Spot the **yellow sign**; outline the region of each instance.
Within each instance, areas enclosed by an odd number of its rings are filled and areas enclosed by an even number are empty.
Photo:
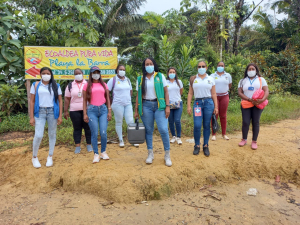
[[[25,70],[25,79],[40,79],[40,69],[44,67],[48,67],[52,69],[55,80],[74,80],[74,69],[79,68],[83,71],[84,79],[88,79],[90,67],[97,66],[101,69],[101,78],[106,79],[112,78],[115,74],[115,70],[117,66],[118,62],[117,57],[117,48],[113,47],[52,47],[24,46]]]

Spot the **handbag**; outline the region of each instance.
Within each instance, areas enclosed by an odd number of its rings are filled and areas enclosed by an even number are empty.
[[[255,91],[252,97],[253,100],[262,99],[264,96],[264,90],[262,90],[262,82],[260,77],[259,76],[260,85],[260,89]],[[268,104],[268,100],[266,99],[265,101],[255,106],[260,109],[264,109],[264,107]]]
[[[179,109],[180,107],[180,105],[181,101],[170,101],[169,105],[170,103],[170,109]]]
[[[212,116],[212,125],[213,133],[216,133],[219,129],[219,125],[217,121],[216,116],[214,113]]]

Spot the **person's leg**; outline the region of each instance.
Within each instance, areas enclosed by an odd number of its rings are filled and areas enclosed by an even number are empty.
[[[88,123],[84,122],[83,117],[83,111],[77,111],[80,112],[81,115],[82,125],[85,132],[86,141],[87,145],[87,151],[89,152],[93,151],[91,144],[91,131],[89,126]]]
[[[194,134],[195,146],[199,147],[200,145],[201,130],[202,124],[203,114],[202,110],[203,104],[202,106],[202,101],[195,101],[193,106],[193,110],[194,128]],[[196,116],[195,113],[195,109],[199,109],[201,113]],[[198,106],[197,104],[198,102]]]
[[[132,104],[130,104],[124,107],[124,114],[125,120],[127,125],[131,123],[134,123],[133,112]]]
[[[52,158],[54,151],[56,140],[57,121],[58,120],[54,118],[54,112],[53,108],[47,110],[47,119],[48,127],[49,145],[49,154],[47,158],[47,161],[46,166],[49,167],[53,166],[53,158]]]
[[[175,109],[170,109],[170,114],[168,119],[170,131],[172,135],[172,137],[176,137],[174,122],[175,122],[174,119],[174,112],[177,110]],[[175,139],[174,141],[172,140],[170,141],[175,142]]]
[[[258,137],[260,127],[259,122],[260,124],[260,118],[263,110],[256,107],[253,107],[252,114],[252,126],[253,136],[252,140],[256,142]]]
[[[176,127],[177,138],[181,138],[181,119],[183,108],[183,104],[181,100],[180,107],[181,108],[174,110],[174,120]]]
[[[73,126],[73,135],[74,141],[76,146],[75,153],[80,153],[81,149],[80,146],[82,134],[83,122],[83,117],[82,119],[83,114],[82,111],[70,111],[70,116]]]
[[[40,109],[39,113],[39,117],[34,117],[35,121],[35,133],[33,141],[33,158],[36,158],[38,153],[39,147],[43,137],[45,125],[46,123],[46,112],[44,109]]]
[[[212,99],[205,99],[204,101],[203,112],[202,110],[203,116],[203,130],[204,142],[203,146],[208,146],[208,143],[210,135],[210,125],[211,119],[214,109],[214,103]]]
[[[124,112],[125,111],[124,106],[118,105],[114,103],[111,106],[112,109],[114,113],[115,121],[115,128],[120,142],[123,142],[122,129],[122,124],[123,120]]]
[[[249,108],[245,109],[241,107],[242,115],[242,136],[243,140],[247,140],[248,133],[249,129],[250,122],[251,120],[252,108]]]
[[[108,119],[107,121],[108,110],[105,104],[104,104],[99,107],[99,114],[100,112],[99,121],[100,132],[101,140],[101,153],[104,153],[106,151],[107,141],[107,133]]]
[[[149,150],[153,150],[153,140],[154,122],[154,118],[155,110],[154,112],[153,102],[143,101],[143,113],[141,117],[142,120],[145,127],[146,135],[145,134],[146,139],[147,149]]]
[[[218,104],[219,104],[219,109],[220,121],[222,130],[222,134],[223,136],[226,135],[227,118],[227,111],[229,103],[229,95],[224,95],[226,96],[221,96],[220,100]]]
[[[97,154],[98,156],[98,123],[99,125],[98,118],[98,108],[97,106],[89,105],[87,110],[87,114],[89,118],[89,120],[88,124],[90,128],[91,132],[91,143],[93,148],[94,154]]]

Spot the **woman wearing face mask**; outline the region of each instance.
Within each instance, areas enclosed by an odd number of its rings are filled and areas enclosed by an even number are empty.
[[[64,115],[65,119],[71,118],[74,130],[73,131],[73,136],[76,147],[75,150],[75,154],[79,154],[81,150],[80,146],[82,134],[82,129],[84,129],[86,138],[87,148],[88,153],[93,151],[91,144],[91,131],[89,127],[88,123],[83,121],[83,95],[82,93],[83,87],[87,82],[83,78],[83,73],[81,69],[78,68],[74,70],[74,76],[75,80],[73,82],[69,83],[65,90]],[[68,111],[70,105],[70,115]]]
[[[198,75],[190,77],[190,83],[187,104],[187,112],[191,115],[193,111],[194,123],[194,134],[195,144],[193,154],[198,155],[200,151],[200,141],[202,122],[203,124],[203,130],[204,140],[203,149],[204,155],[208,157],[210,154],[208,144],[210,133],[210,124],[211,118],[213,113],[218,115],[218,105],[215,87],[214,79],[206,74],[207,68],[206,62],[200,61],[198,64]],[[195,99],[192,111],[191,106],[191,101],[194,95]]]
[[[218,115],[220,115],[220,119],[222,131],[222,135],[225,140],[229,140],[229,139],[226,134],[226,129],[227,121],[226,116],[227,118],[227,112],[229,101],[229,94],[228,92],[232,85],[232,79],[230,74],[224,71],[225,67],[225,66],[224,62],[219,62],[217,66],[217,72],[214,72],[216,73],[209,75],[214,79],[215,83],[215,87],[217,96],[219,114],[215,115],[218,120]],[[216,134],[212,132],[212,140],[215,141],[216,139]]]
[[[165,155],[164,159],[166,166],[173,166],[170,157],[170,147],[168,127],[168,118],[170,113],[169,98],[168,90],[166,80],[163,74],[158,73],[158,67],[154,59],[148,58],[143,61],[142,67],[143,75],[138,77],[136,85],[136,89],[138,92],[136,99],[135,116],[133,117],[138,118],[140,115],[145,126],[146,132],[146,140],[148,152],[148,156],[146,160],[146,164],[151,164],[154,158],[153,151],[153,142],[154,120],[155,120],[164,145]]]
[[[172,138],[169,143],[174,143],[176,140],[179,145],[183,144],[182,143],[181,138],[181,117],[183,108],[183,104],[181,98],[181,96],[183,92],[183,85],[181,80],[178,80],[178,79],[175,67],[170,67],[167,72],[167,84],[169,95],[169,99],[171,107],[170,112],[169,120],[169,124],[170,130],[172,134]],[[175,129],[175,125],[176,127],[177,134],[176,136]]]
[[[42,80],[39,82],[35,82],[33,83],[30,91],[31,95],[30,104],[30,125],[35,126],[35,135],[33,141],[33,154],[32,163],[35,168],[40,168],[41,165],[37,157],[39,147],[43,137],[45,125],[47,120],[48,125],[49,147],[49,154],[47,158],[46,166],[49,167],[53,166],[53,160],[52,158],[56,141],[56,135],[57,125],[60,125],[62,122],[62,92],[59,84],[56,83],[54,79],[53,74],[51,69],[47,67],[43,67],[40,71],[40,73]]]
[[[94,152],[94,156],[93,163],[99,162],[101,158],[107,161],[109,158],[106,152],[107,138],[107,129],[108,123],[111,119],[111,110],[109,96],[109,91],[107,85],[102,81],[100,69],[96,65],[90,69],[90,73],[88,83],[84,85],[83,90],[83,109],[84,121],[89,124],[91,131],[91,141]],[[101,154],[99,157],[98,148],[98,130],[100,130],[101,142]]]
[[[125,117],[125,120],[127,124],[132,123],[134,123],[133,114],[132,104],[131,100],[132,92],[132,88],[130,80],[125,75],[125,66],[123,65],[118,65],[118,66],[115,72],[116,72],[116,76],[110,79],[107,84],[108,88],[112,93],[113,99],[111,107],[114,113],[115,119],[115,128],[119,138],[119,144],[120,148],[125,146],[124,144],[122,132],[122,127],[123,117]],[[137,143],[135,146],[139,146]]]
[[[250,122],[252,119],[252,134],[253,132],[251,148],[256,151],[257,147],[257,140],[259,132],[259,123],[261,114],[263,110],[256,107],[256,105],[260,104],[265,101],[268,97],[269,93],[267,84],[264,78],[261,77],[259,70],[256,64],[250,63],[247,67],[244,74],[244,78],[239,81],[238,88],[238,93],[242,100],[250,101],[254,107],[246,108],[241,107],[243,124],[242,122],[242,134],[243,138],[239,144],[241,147],[247,144],[247,137],[249,129]],[[260,89],[261,86],[265,96],[261,99],[257,99],[256,101],[252,99],[253,94],[256,90]]]

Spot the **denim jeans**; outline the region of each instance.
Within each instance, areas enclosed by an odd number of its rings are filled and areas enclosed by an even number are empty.
[[[169,134],[168,129],[168,120],[165,115],[165,111],[163,110],[158,110],[158,105],[157,101],[149,102],[151,101],[143,101],[142,104],[143,110],[143,114],[141,118],[145,127],[146,133],[146,137],[147,149],[149,150],[153,150],[153,138],[154,124],[154,120],[155,120],[160,134],[163,142],[164,148],[165,151],[170,150]]]
[[[52,156],[53,154],[56,141],[57,120],[57,119],[54,118],[54,108],[52,107],[40,107],[39,110],[39,117],[34,117],[35,119],[35,135],[33,141],[33,157],[37,157],[39,147],[43,137],[45,125],[47,120],[48,126],[49,148],[49,156]]]
[[[121,141],[123,140],[122,129],[123,117],[125,117],[125,120],[127,124],[132,123],[134,123],[133,117],[133,113],[132,104],[131,104],[124,106],[113,103],[111,106],[112,109],[114,113],[115,121],[115,128],[120,142]]]
[[[87,114],[89,118],[89,122],[88,122],[91,132],[91,141],[94,153],[99,154],[98,151],[98,130],[100,130],[101,142],[101,153],[105,152],[106,151],[107,139],[107,130],[108,122],[107,118],[108,110],[105,104],[104,104],[100,106],[89,105],[87,109]]]
[[[203,122],[203,130],[204,142],[203,146],[208,145],[208,143],[210,135],[210,123],[211,119],[214,109],[214,103],[213,101],[210,97],[209,99],[197,100],[194,103],[193,109],[194,121],[194,134],[195,146],[200,145],[200,141],[202,124]],[[197,106],[202,109],[201,110],[201,116],[195,116],[195,109]]]
[[[171,109],[170,112],[169,121],[169,125],[172,136],[176,136],[175,129],[175,128],[176,125],[177,137],[181,138],[181,117],[183,109],[183,105],[182,101],[181,101],[179,109]],[[173,125],[175,124],[175,126]]]

